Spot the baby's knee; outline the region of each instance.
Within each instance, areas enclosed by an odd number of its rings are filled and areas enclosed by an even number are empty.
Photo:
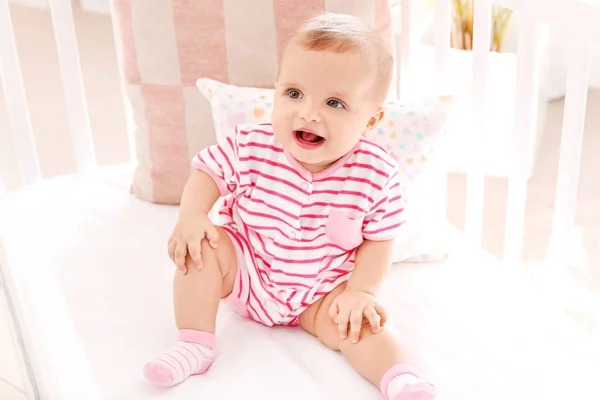
[[[350,326],[348,329],[348,335],[346,339],[342,339],[340,335],[338,325],[333,322],[329,317],[321,319],[317,319],[315,326],[315,332],[318,339],[328,347],[334,350],[344,352],[352,347],[357,345],[357,343],[352,343],[350,336]],[[363,340],[367,340],[374,335],[370,323],[366,320],[362,323],[358,344]],[[378,333],[383,332],[384,327],[381,327]]]
[[[201,250],[202,255],[207,257],[210,258],[214,258],[216,262],[217,254],[217,248],[213,248],[209,243],[209,239],[203,238],[205,239],[202,239],[200,244]]]
[[[368,321],[364,321],[361,327],[359,339],[358,343],[353,343],[350,334],[350,330],[348,330],[348,335],[346,339],[340,339],[339,345],[340,351],[345,352],[355,346],[360,345],[361,341],[368,340],[375,335],[381,334],[385,329],[385,327],[381,327],[377,333],[374,333],[370,324]]]
[[[330,328],[322,329],[317,326],[316,332],[316,336],[319,340],[322,343],[329,348],[336,351],[340,351],[340,346],[341,340],[339,336],[335,330]]]
[[[216,249],[212,248],[209,244],[207,239],[202,239],[200,246],[200,254],[198,259],[198,254],[194,254],[192,249],[189,250],[186,256],[185,261],[188,271],[198,270],[198,271],[215,268],[218,268],[218,261]],[[202,269],[198,268],[198,264],[201,259]]]
[[[228,275],[235,275],[237,261],[235,252],[233,247],[228,240],[221,240],[216,248],[213,248],[209,243],[208,239],[202,239],[200,248],[201,252],[200,254],[203,266],[202,270],[211,269],[217,269],[222,278],[224,278]],[[192,262],[189,253],[187,262]]]

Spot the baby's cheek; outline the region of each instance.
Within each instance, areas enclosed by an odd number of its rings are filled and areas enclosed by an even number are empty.
[[[332,135],[332,144],[340,151],[344,154],[351,150],[362,138],[362,132],[350,131],[346,131],[346,134],[340,135]]]
[[[282,120],[274,115],[273,114],[272,121],[272,125],[273,131],[275,135],[279,140],[280,133],[285,130],[284,125],[285,125]]]

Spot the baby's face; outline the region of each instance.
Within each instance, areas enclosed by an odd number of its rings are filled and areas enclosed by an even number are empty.
[[[363,52],[336,53],[329,51],[308,51],[299,44],[291,44],[286,51],[281,64],[276,88],[272,121],[275,136],[284,148],[289,152],[308,170],[314,173],[323,170],[350,151],[357,143],[363,134],[376,125],[381,116],[379,106],[374,100],[373,92],[376,78],[374,59]]]

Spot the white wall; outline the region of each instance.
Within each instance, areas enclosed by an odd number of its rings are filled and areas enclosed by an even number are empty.
[[[40,8],[47,8],[48,6],[48,0],[9,0],[9,3],[11,3],[29,6]]]
[[[86,11],[100,13],[105,14],[109,14],[110,10],[110,0],[70,0],[74,3],[79,3],[82,9]],[[40,8],[48,8],[48,4],[49,0],[9,0],[9,3],[11,3]],[[62,0],[67,1],[69,0]]]
[[[81,5],[82,9],[86,11],[99,13],[106,14],[110,14],[110,0],[78,0]]]

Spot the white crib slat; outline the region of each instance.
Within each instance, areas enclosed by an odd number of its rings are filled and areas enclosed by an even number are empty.
[[[542,28],[533,21],[527,21],[523,26],[519,34],[517,53],[517,70],[515,100],[515,124],[513,129],[511,170],[508,189],[507,211],[503,258],[510,262],[521,260],[522,256],[524,234],[527,193],[527,178],[526,173],[535,134],[535,118],[537,111],[534,106],[540,78],[541,60],[541,48],[538,38]]]
[[[412,45],[411,20],[412,0],[402,0],[401,5],[401,15],[400,19],[401,23],[401,33],[396,39],[396,46],[398,46],[396,53],[398,56],[398,69],[397,73],[398,77],[398,89],[399,99],[403,101],[408,101],[411,97],[413,93],[412,86],[412,76],[411,61]]]
[[[63,84],[69,117],[72,138],[76,154],[77,169],[81,171],[95,166],[96,162],[93,140],[84,88],[72,10],[71,2],[62,0],[49,0],[53,23],[56,43],[60,62]]]
[[[589,43],[576,36],[570,41],[571,45],[569,59],[560,152],[552,232],[548,257],[551,264],[559,268],[566,267],[569,248],[574,230],[574,223],[582,148],[589,78],[591,66],[591,51]]]
[[[127,85],[124,69],[123,67],[118,68],[119,74],[119,81],[122,99],[123,101],[126,120],[126,125],[129,149],[129,161],[133,163],[137,163],[136,143],[135,132],[136,129],[134,119],[133,110],[126,91]],[[113,36],[113,42],[115,47],[118,66],[121,66],[125,65],[124,59],[124,52],[122,40],[122,33],[117,18],[113,17],[111,20]],[[111,0],[110,7],[112,11],[114,6],[113,1],[115,0]]]
[[[435,12],[435,60],[436,82],[436,88],[439,94],[446,94],[448,89],[449,79],[449,63],[450,51],[451,29],[451,0],[437,0]]]
[[[16,44],[13,27],[7,0],[0,0],[0,76],[3,85],[14,144],[17,154],[23,182],[29,184],[41,179],[41,173],[30,116]]]
[[[475,121],[475,129],[472,146],[477,149],[474,153],[471,168],[467,176],[467,192],[465,230],[466,234],[476,243],[481,243],[483,216],[484,182],[482,151],[486,132],[486,119],[488,62],[490,43],[492,5],[490,0],[474,0],[473,54],[472,107]]]
[[[435,12],[435,68],[436,90],[438,94],[445,95],[449,92],[450,49],[451,33],[451,0],[437,0]],[[436,182],[438,182],[437,187],[438,191],[436,194],[439,198],[440,209],[438,211],[441,218],[446,218],[447,210],[447,172],[441,167]]]
[[[0,290],[0,297],[4,295],[4,302],[6,306],[8,321],[11,326],[14,336],[13,335],[19,356],[23,361],[19,367],[20,372],[22,377],[28,378],[23,380],[23,387],[26,398],[30,398],[41,399],[39,383],[41,377],[40,372],[33,362],[33,344],[30,336],[27,331],[27,325],[23,311],[22,303],[18,300],[18,293],[15,287],[8,264],[8,259],[2,238],[0,236],[0,286],[2,286],[2,290]]]

